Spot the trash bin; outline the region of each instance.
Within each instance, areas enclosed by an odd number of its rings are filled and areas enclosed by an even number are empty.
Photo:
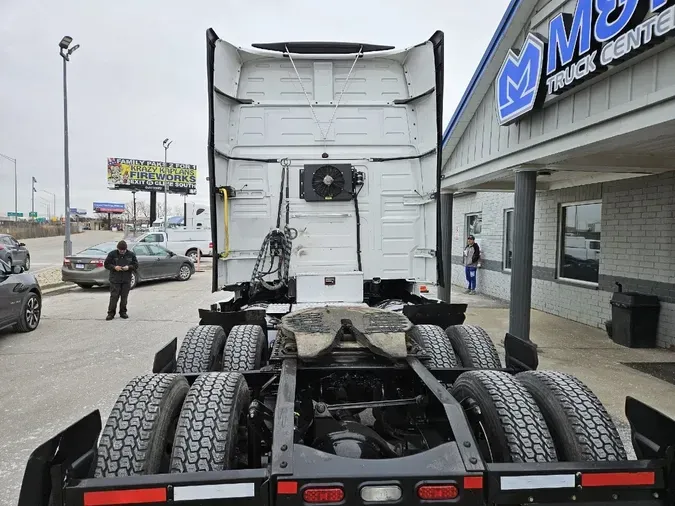
[[[660,303],[657,296],[632,292],[625,292],[619,291],[614,293],[610,302],[612,309],[611,339],[618,344],[631,348],[655,348],[657,331],[660,308]]]

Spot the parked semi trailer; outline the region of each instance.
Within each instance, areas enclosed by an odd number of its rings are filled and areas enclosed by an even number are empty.
[[[596,396],[577,378],[560,372],[539,371],[536,345],[507,333],[504,363],[484,329],[465,323],[466,306],[421,296],[419,286],[443,281],[449,252],[442,250],[442,228],[451,226],[439,212],[443,71],[443,33],[438,31],[427,41],[406,49],[360,43],[296,42],[254,44],[252,48],[235,47],[207,31],[210,205],[214,254],[212,291],[223,291],[223,301],[199,311],[199,324],[158,352],[151,372],[130,380],[105,421],[95,410],[37,448],[27,462],[18,506],[84,506],[134,504],[219,505],[463,504],[600,503],[674,504],[675,421],[633,398],[625,400],[637,460],[630,460],[612,419]]]

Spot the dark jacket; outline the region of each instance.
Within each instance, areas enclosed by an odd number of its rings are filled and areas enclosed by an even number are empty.
[[[126,250],[124,254],[120,254],[118,250],[115,249],[109,252],[104,263],[105,268],[110,271],[109,276],[110,283],[131,283],[131,274],[138,269],[138,261],[136,255],[131,250]],[[129,266],[129,270],[123,271],[115,271],[114,266]]]

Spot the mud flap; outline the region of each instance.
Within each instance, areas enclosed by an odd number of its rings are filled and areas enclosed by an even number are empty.
[[[24,474],[17,506],[46,506],[63,504],[63,489],[66,484],[66,472],[69,479],[82,479],[88,476],[95,462],[97,441],[102,428],[100,412],[95,410],[78,421],[34,450],[29,457]]]
[[[520,338],[509,333],[506,333],[504,342],[505,352],[505,362],[506,368],[517,372],[532,371],[537,369],[538,365],[538,356],[537,345],[531,341]]]

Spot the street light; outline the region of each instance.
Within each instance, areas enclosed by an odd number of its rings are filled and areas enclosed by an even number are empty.
[[[53,193],[46,190],[39,190],[45,193],[50,194],[53,198],[53,207],[55,213],[56,211],[56,195]],[[51,219],[51,216],[50,217]]]
[[[14,190],[15,196],[14,194],[15,214],[15,221],[18,221],[18,207],[17,172],[17,166],[16,164],[17,160],[6,155],[0,153],[0,157],[4,158],[14,163]]]
[[[73,39],[69,36],[64,36],[59,44],[60,54],[63,59],[63,84],[64,106],[64,168],[65,190],[65,227],[64,256],[71,256],[72,250],[70,223],[69,181],[69,162],[68,139],[67,91],[67,62],[70,61],[70,55],[79,48],[79,43],[68,49]]]
[[[35,188],[35,183],[37,183],[36,177],[32,176],[32,183],[31,202],[31,214],[35,215],[34,214],[35,212],[34,203],[34,197],[37,190]],[[33,219],[34,217],[35,216],[30,217]]]
[[[167,154],[169,147],[173,141],[170,141],[168,137],[163,141],[164,153],[164,170],[165,174],[164,197],[164,231],[167,232],[167,217],[168,213],[167,204],[168,180],[167,169],[166,171],[167,165]]]

